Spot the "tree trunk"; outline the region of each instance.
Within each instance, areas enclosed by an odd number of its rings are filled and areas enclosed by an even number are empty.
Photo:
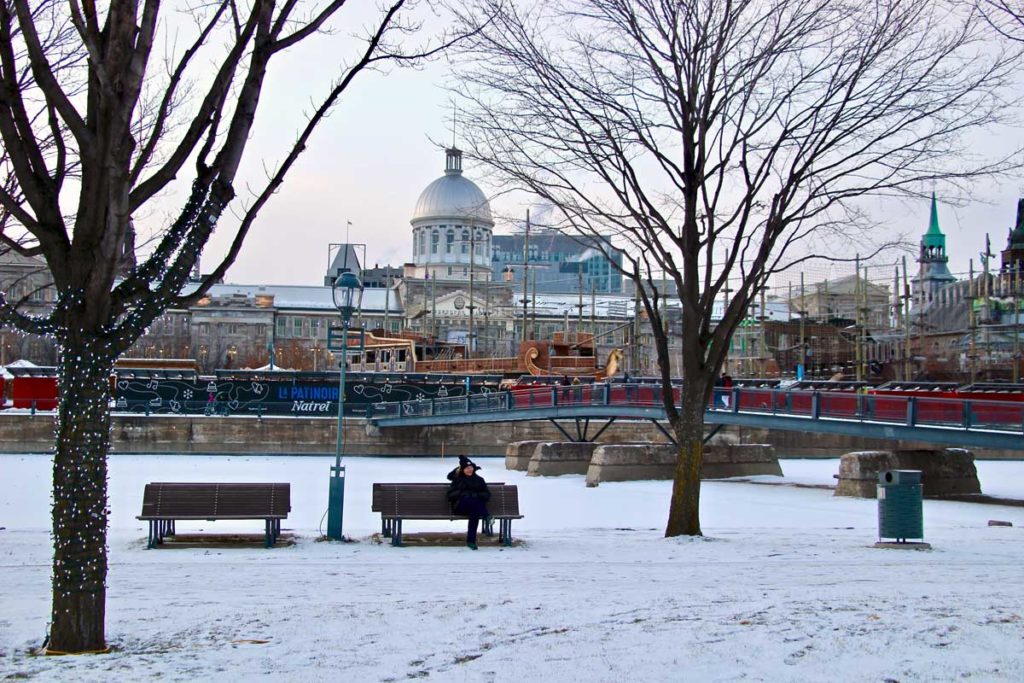
[[[703,458],[704,406],[703,393],[685,382],[682,389],[682,405],[677,419],[671,424],[679,448],[665,537],[684,535],[702,536],[699,512],[701,473]]]
[[[105,582],[107,570],[106,532],[107,528],[107,461],[110,427],[110,380],[114,359],[108,343],[94,337],[75,335],[64,343],[58,363],[60,395],[53,469],[53,535],[54,541],[52,618],[49,648],[55,651],[80,653],[105,649]]]

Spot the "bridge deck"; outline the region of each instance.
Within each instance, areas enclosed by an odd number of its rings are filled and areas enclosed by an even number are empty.
[[[708,424],[736,425],[760,428],[854,435],[892,440],[909,440],[956,446],[1024,450],[1024,402],[963,400],[922,396],[899,396],[817,391],[811,392],[764,389],[735,388],[717,391],[704,417]],[[540,420],[665,420],[660,387],[654,385],[596,384],[564,387],[545,387],[453,398],[375,404],[368,417],[380,427],[468,424]],[[675,404],[679,404],[679,391],[676,387]]]

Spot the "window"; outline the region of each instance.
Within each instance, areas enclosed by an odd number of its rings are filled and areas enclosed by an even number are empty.
[[[455,231],[449,230],[446,235],[446,253],[450,254],[453,253],[455,237]]]
[[[276,331],[276,336],[283,337],[287,336],[287,318],[284,316],[279,316],[276,321],[277,328]]]
[[[295,315],[292,319],[292,336],[298,337],[302,337],[303,325],[303,319]]]
[[[431,232],[431,253],[436,254],[438,250],[439,235],[438,231],[435,230]]]
[[[316,338],[320,336],[321,326],[321,320],[317,319],[311,319],[310,324],[309,337]]]

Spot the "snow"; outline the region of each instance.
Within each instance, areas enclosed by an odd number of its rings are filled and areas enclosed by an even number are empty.
[[[375,481],[437,481],[453,466],[454,459],[347,458],[345,533],[358,542],[345,544],[315,542],[325,506],[330,457],[113,455],[110,464],[110,566],[107,618],[110,655],[63,658],[31,657],[46,631],[49,606],[49,457],[0,454],[4,487],[0,513],[0,679],[100,681],[121,680],[393,681],[425,677],[442,681],[803,680],[873,681],[1024,680],[1024,508],[925,501],[925,533],[933,551],[876,550],[876,501],[832,497],[830,490],[764,483],[831,484],[837,460],[783,460],[786,477],[704,483],[701,503],[704,538],[665,539],[662,535],[671,487],[669,482],[604,483],[588,490],[581,475],[539,479],[504,470],[501,459],[481,459],[485,478],[518,484],[524,518],[512,526],[522,544],[514,548],[392,547],[372,541],[380,520],[370,513],[370,484]],[[284,526],[299,535],[295,547],[145,550],[145,527],[135,519],[146,481],[290,481],[293,511]],[[982,462],[978,464],[984,492],[1024,499],[1024,462]],[[259,521],[192,525],[211,532],[261,530]],[[407,522],[405,531],[455,530],[456,523]],[[1011,520],[1012,528],[986,526],[989,519]]]

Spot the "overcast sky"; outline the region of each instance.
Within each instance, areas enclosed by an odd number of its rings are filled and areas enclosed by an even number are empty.
[[[346,222],[351,220],[350,241],[366,244],[368,263],[400,265],[411,259],[411,214],[422,188],[444,173],[444,153],[431,140],[450,142],[452,112],[448,94],[449,68],[443,61],[419,70],[399,69],[386,73],[364,73],[319,130],[279,191],[261,213],[227,279],[235,283],[320,284],[327,264],[328,244],[346,240]],[[313,96],[338,70],[324,55],[344,37],[326,37],[283,60],[272,74],[261,105],[256,132],[245,154],[251,180],[260,178],[262,164],[279,158],[285,144],[292,139]],[[951,270],[962,273],[984,247],[984,233],[991,233],[993,253],[1004,249],[1007,229],[1014,223],[1017,198],[1024,195],[1024,181],[1017,179],[998,185],[988,180],[972,187],[972,199],[962,206],[940,203],[940,225],[947,236]],[[909,204],[893,199],[872,199],[868,205],[885,223],[887,236],[899,231],[917,237],[928,228],[929,203]],[[1020,129],[979,136],[978,147],[1020,146],[1024,140]],[[206,272],[226,250],[231,230],[220,228],[202,258]],[[147,219],[154,227],[180,206],[180,195],[169,194]],[[495,202],[497,214],[519,215],[526,208],[521,199]],[[464,168],[469,179],[480,180],[480,171],[467,162]],[[508,231],[508,225],[499,220],[496,232]],[[480,181],[486,195],[493,191]]]

